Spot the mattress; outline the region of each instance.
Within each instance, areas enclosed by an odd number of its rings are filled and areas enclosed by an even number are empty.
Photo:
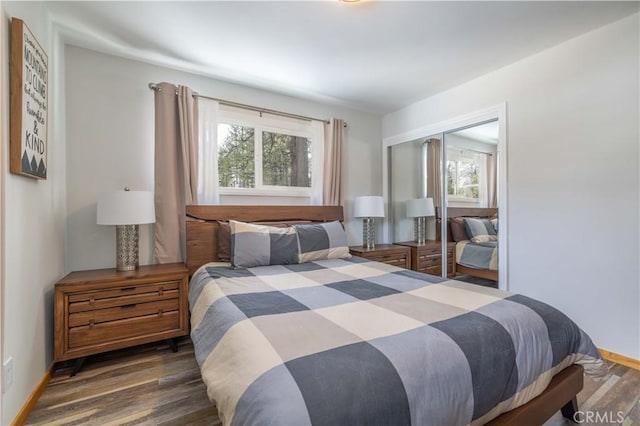
[[[209,398],[217,404],[221,420],[227,425],[272,424],[325,424],[336,425],[367,424],[404,424],[427,425],[481,424],[532,399],[543,391],[555,374],[573,363],[582,364],[589,375],[604,375],[604,364],[589,337],[565,315],[550,306],[524,296],[428,275],[354,257],[290,265],[264,266],[246,269],[204,265],[193,277],[190,285],[191,335]]]

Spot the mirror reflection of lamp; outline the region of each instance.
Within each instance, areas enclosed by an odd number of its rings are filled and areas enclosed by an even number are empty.
[[[139,239],[138,224],[155,223],[155,214],[153,193],[149,191],[131,191],[128,187],[123,190],[99,194],[97,202],[97,225],[116,225],[117,255],[117,271],[131,271],[137,269],[139,265],[138,246]]]
[[[359,218],[363,218],[363,247],[370,249],[375,249],[375,217],[384,217],[384,204],[383,197],[379,196],[359,196],[354,199],[354,217]]]
[[[418,198],[407,200],[406,202],[407,218],[414,218],[414,225],[415,241],[419,244],[425,244],[426,238],[426,218],[435,216],[435,210],[433,200],[432,198]]]

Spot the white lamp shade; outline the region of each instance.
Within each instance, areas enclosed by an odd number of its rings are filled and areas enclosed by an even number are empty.
[[[384,204],[383,197],[379,196],[359,196],[354,199],[354,217],[360,218],[365,217],[384,217]]]
[[[122,190],[99,194],[97,204],[97,225],[131,225],[151,223],[155,223],[155,214],[153,193],[149,191],[128,191]]]
[[[416,199],[411,199],[406,201],[407,217],[412,218],[418,217],[422,217],[435,216],[435,210],[433,200],[432,198],[418,198]]]

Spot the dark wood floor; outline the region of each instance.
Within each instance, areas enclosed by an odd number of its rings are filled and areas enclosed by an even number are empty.
[[[165,343],[147,345],[88,358],[83,370],[75,377],[69,378],[70,367],[59,368],[27,420],[27,424],[66,425],[127,425],[142,424],[165,425],[220,425],[215,405],[208,400],[193,353],[191,340],[185,339],[180,344],[180,351],[174,354]],[[640,372],[612,363],[609,378],[597,383],[585,377],[585,387],[578,397],[581,410],[603,413],[610,412],[616,417],[618,411],[622,412],[625,426],[640,425]],[[546,426],[555,426],[569,424],[558,414],[548,421]]]

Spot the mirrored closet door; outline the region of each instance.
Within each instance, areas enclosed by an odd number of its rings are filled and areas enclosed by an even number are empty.
[[[457,280],[497,288],[498,280],[498,178],[498,120],[493,121],[444,132],[443,157],[443,187],[444,199],[441,217],[446,218],[439,223],[442,236],[446,233],[448,245],[454,245],[453,254]]]
[[[388,165],[388,189],[390,233],[393,243],[411,247],[412,269],[433,275],[458,279],[485,286],[497,287],[498,277],[498,120],[492,120],[392,145],[387,149]]]

